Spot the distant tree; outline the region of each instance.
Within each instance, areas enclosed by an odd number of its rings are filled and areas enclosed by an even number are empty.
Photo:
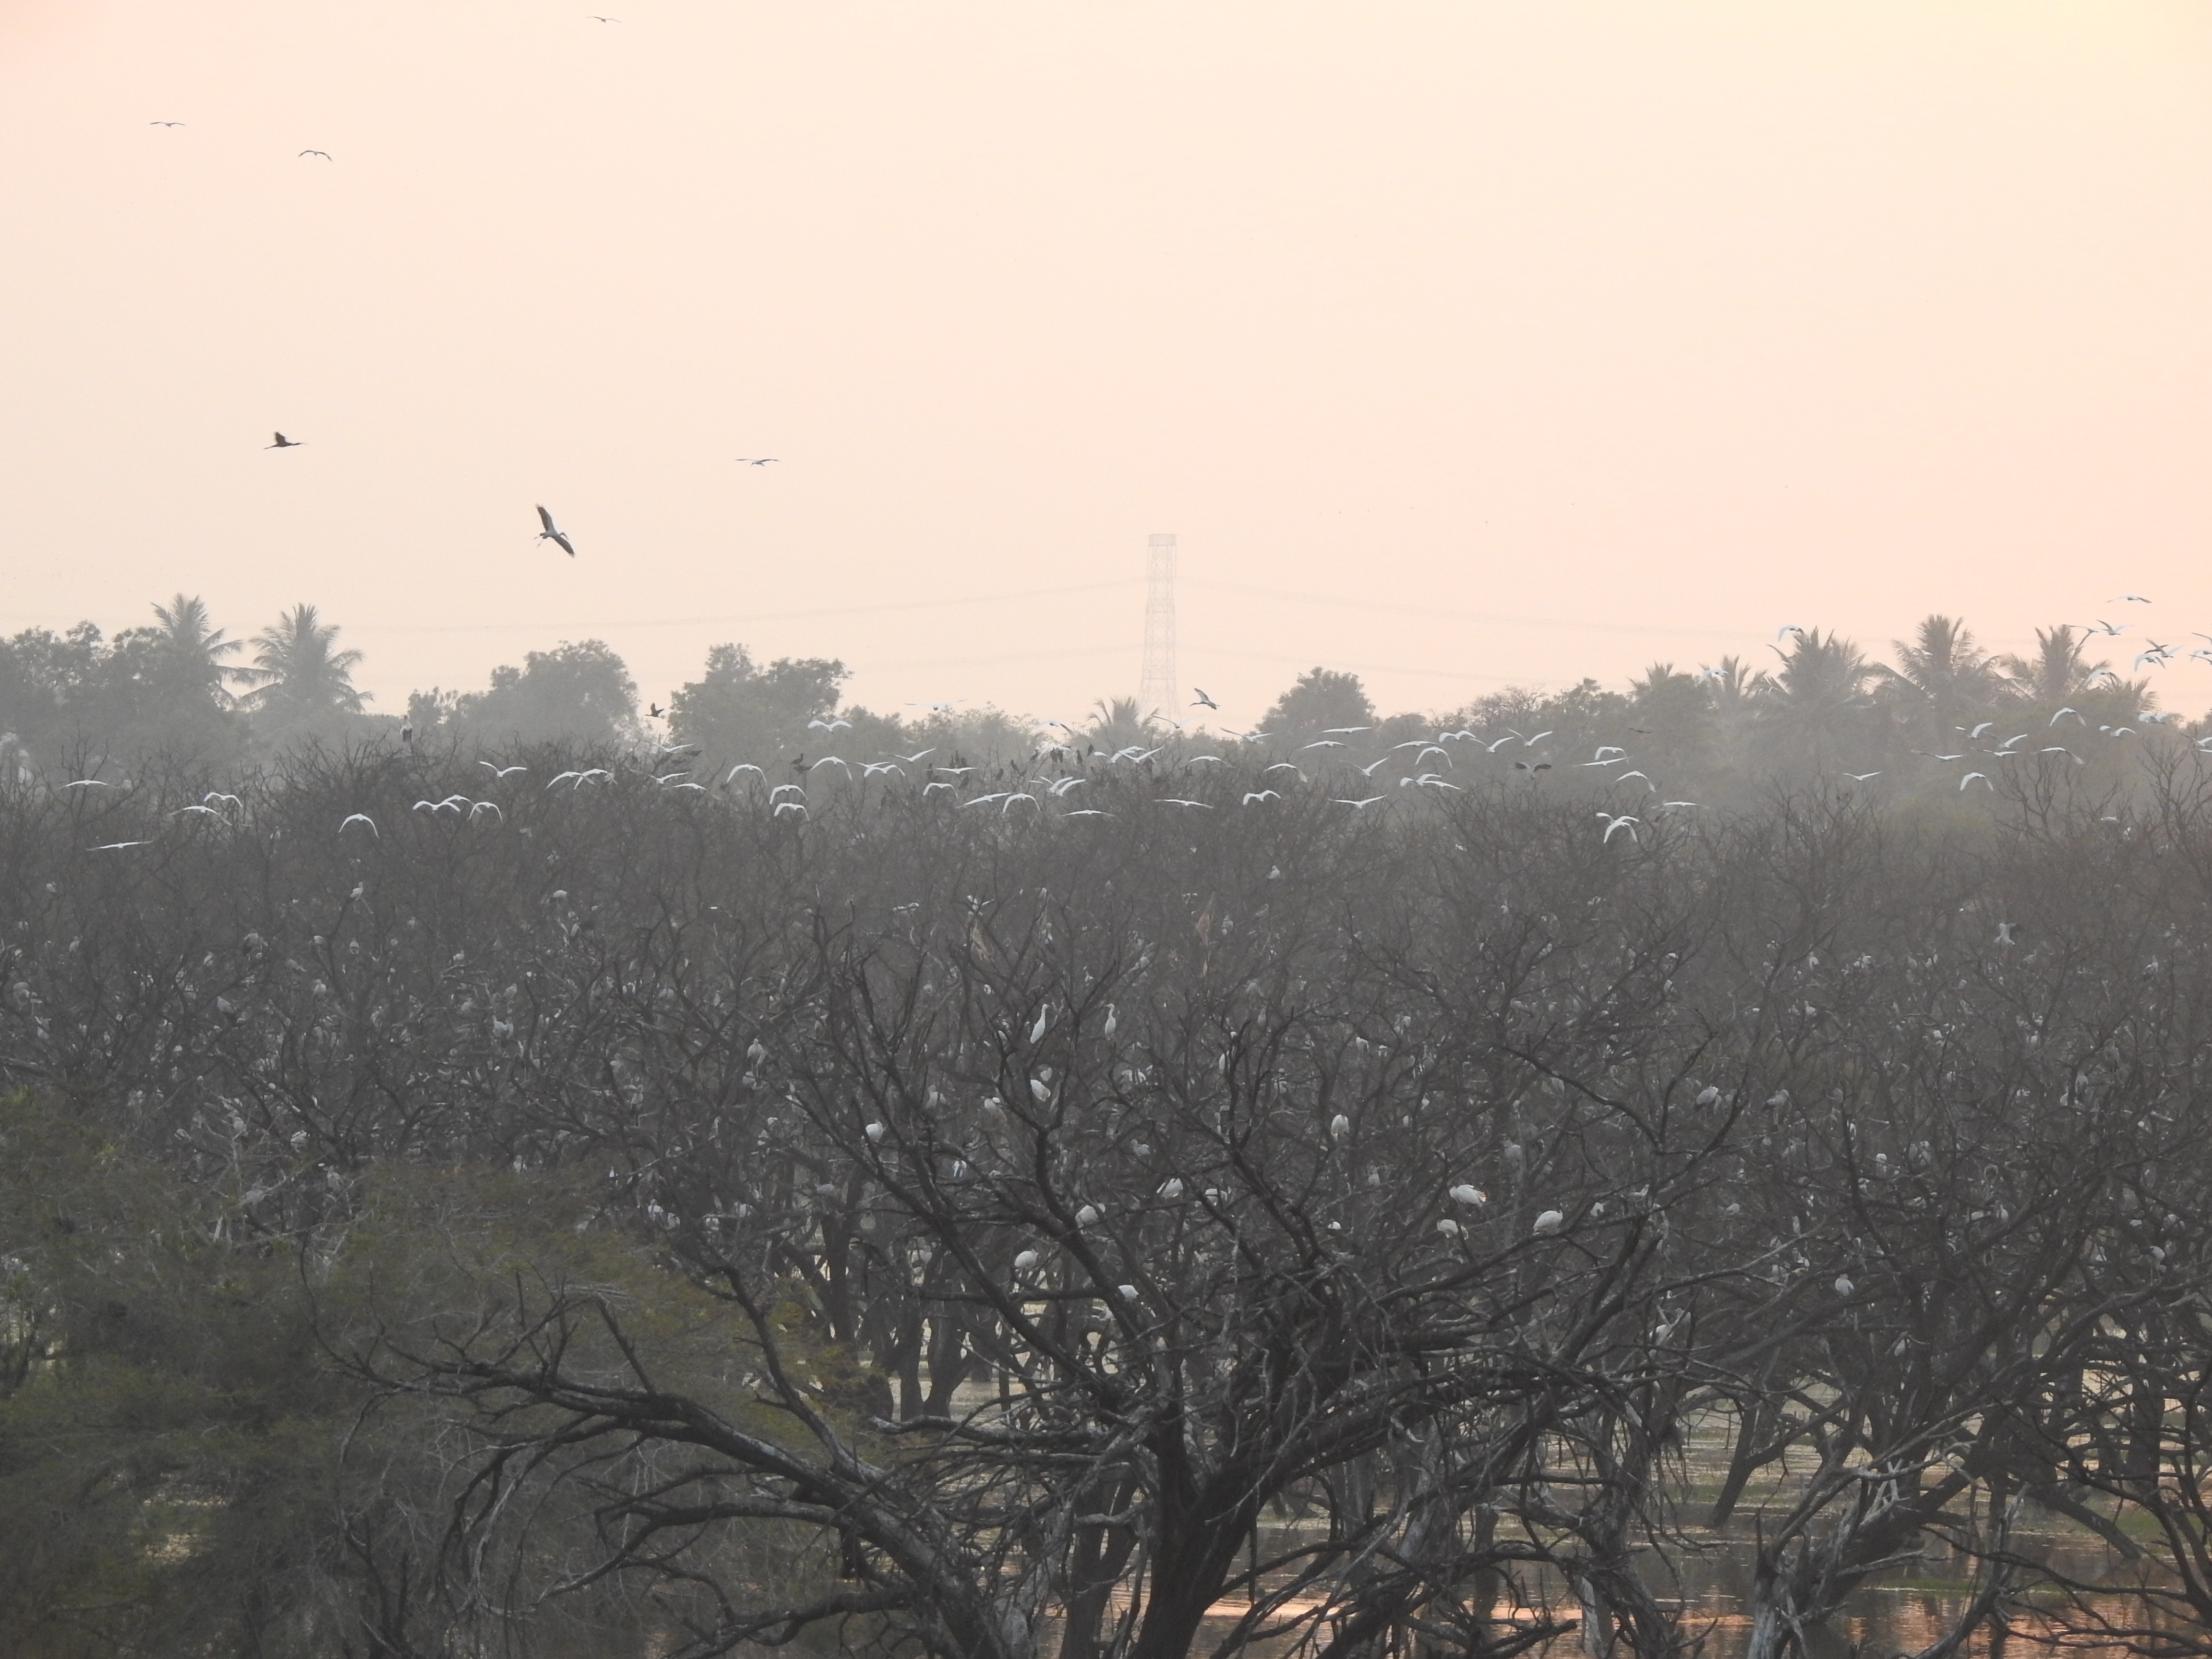
[[[1094,702],[1091,718],[1082,735],[1085,742],[1109,753],[1129,746],[1146,745],[1152,734],[1144,718],[1137,698],[1121,697],[1109,700],[1102,698]]]
[[[243,648],[241,642],[229,639],[225,630],[215,627],[203,599],[179,593],[166,605],[156,604],[153,608],[161,625],[154,633],[166,672],[179,690],[190,690],[225,708],[232,702],[228,684],[243,678],[247,672],[223,661]]]
[[[1978,648],[1972,633],[1957,619],[1938,613],[1923,618],[1912,641],[1893,641],[1899,666],[1878,671],[1879,690],[1885,699],[1920,714],[1937,728],[1967,723],[1967,717],[1990,708],[2012,694],[2014,689],[1996,661]]]
[[[458,733],[487,744],[530,744],[568,739],[590,744],[612,744],[635,737],[636,686],[622,659],[603,641],[563,642],[550,652],[528,652],[521,666],[504,665],[494,669],[486,691],[463,694],[441,707],[434,691],[431,706],[439,708],[447,726]]]
[[[1630,688],[1632,735],[1648,735],[1649,747],[1664,757],[1670,766],[1701,772],[1710,764],[1717,732],[1717,712],[1705,683],[1668,663],[1654,663]]]
[[[2112,676],[2106,661],[2089,661],[2085,652],[2086,635],[2078,635],[2071,625],[2063,624],[2036,630],[2036,651],[2027,655],[2008,654],[1996,659],[1995,666],[2018,694],[2040,702],[2062,702],[2091,689]]]
[[[235,757],[243,736],[218,678],[210,678],[212,659],[235,647],[216,633],[210,656],[204,636],[194,643],[191,602],[179,600],[186,653],[179,658],[175,633],[158,629],[126,629],[108,641],[97,626],[86,622],[60,635],[44,629],[30,629],[0,645],[0,732],[12,735],[7,775],[67,766],[95,771],[109,762],[128,766],[155,754],[219,763]],[[204,635],[204,610],[197,619]]]
[[[840,688],[852,671],[835,659],[780,659],[759,667],[744,645],[727,643],[711,647],[702,678],[682,686],[671,696],[668,715],[671,736],[720,759],[763,763],[782,756],[845,752],[867,759],[877,758],[900,741],[900,722],[857,708],[839,715]]]
[[[1261,722],[1261,729],[1273,737],[1310,738],[1328,729],[1375,725],[1375,708],[1357,674],[1330,670],[1317,665],[1299,677],[1267,711]]]
[[[1876,729],[1869,716],[1868,685],[1881,671],[1866,659],[1853,641],[1816,629],[1794,634],[1788,651],[1777,650],[1782,662],[1759,705],[1760,721],[1768,738],[1767,759],[1778,772],[1799,775],[1827,770],[1846,759],[1857,759],[1861,746],[1873,740]]]
[[[317,607],[302,602],[254,637],[255,665],[240,674],[258,687],[246,700],[252,710],[281,732],[338,716],[361,714],[369,696],[354,685],[351,674],[364,659],[360,650],[337,648],[337,625],[321,623]]]

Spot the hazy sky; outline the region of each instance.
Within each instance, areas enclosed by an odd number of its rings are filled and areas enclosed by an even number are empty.
[[[842,654],[865,702],[963,696],[1052,716],[1137,684],[1146,532],[1181,536],[1182,678],[1209,687],[1237,724],[1313,662],[1358,669],[1385,707],[1449,707],[1487,690],[1762,651],[1781,623],[1835,625],[1875,647],[1941,608],[2007,647],[2130,588],[2154,596],[2156,629],[2212,626],[2212,4],[2183,3],[1300,3],[673,0],[0,0],[0,627],[143,622],[154,599],[196,591],[240,634],[304,599],[343,625],[384,708],[567,637],[605,636],[659,696],[730,638],[760,655]],[[2212,705],[2212,669],[2193,663],[2159,682],[2170,705]],[[535,501],[559,514],[581,556],[532,542]]]

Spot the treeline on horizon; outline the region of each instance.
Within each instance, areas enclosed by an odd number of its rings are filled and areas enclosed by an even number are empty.
[[[2090,650],[2091,634],[2065,624],[2039,630],[2031,656],[1990,654],[1959,620],[1932,614],[1881,663],[1832,632],[1790,630],[1765,667],[1733,655],[1692,672],[1656,663],[1620,691],[1586,678],[1561,692],[1510,689],[1443,712],[1379,712],[1357,676],[1318,666],[1297,678],[1249,733],[1204,726],[1200,708],[1148,709],[1125,697],[1100,698],[1078,723],[1037,720],[988,707],[933,706],[917,719],[842,704],[848,667],[838,659],[779,659],[763,665],[737,643],[714,647],[698,678],[643,705],[628,666],[601,641],[569,641],[495,670],[482,691],[416,691],[403,714],[374,714],[353,680],[362,654],[338,644],[339,629],[303,603],[246,642],[231,639],[196,597],[155,606],[155,623],[106,637],[90,622],[61,634],[31,629],[0,643],[0,783],[93,775],[114,782],[158,757],[225,774],[256,766],[289,746],[383,741],[493,753],[545,743],[630,748],[661,738],[697,751],[700,777],[742,763],[878,763],[919,750],[994,765],[1068,746],[1079,750],[1249,743],[1304,752],[1310,771],[1454,732],[1521,761],[1525,773],[1605,764],[1650,781],[1652,793],[1717,805],[1750,798],[1771,784],[1851,781],[1882,793],[1937,793],[2033,753],[2057,754],[2112,776],[2129,770],[2126,744],[2159,726],[2193,738],[2207,727],[2162,709],[2148,679],[2125,678]],[[1450,750],[1443,762],[1456,775],[1464,750]]]
[[[1949,703],[1808,634],[1763,684],[1740,666],[1484,707],[1458,723],[1373,717],[1351,676],[1304,675],[1254,742],[1180,737],[1126,702],[1082,732],[880,763],[825,711],[744,729],[708,767],[632,734],[526,744],[314,737],[236,762],[151,748],[111,782],[40,769],[0,791],[0,1650],[27,1658],[684,1659],[784,1652],[964,1659],[1407,1659],[1717,1652],[1680,1570],[1698,1552],[1736,1552],[1749,1659],[1826,1653],[1869,1587],[1932,1578],[1954,1589],[1933,1656],[1991,1640],[2212,1659],[2212,781],[2203,750],[2057,635],[2060,678],[1990,663]]]

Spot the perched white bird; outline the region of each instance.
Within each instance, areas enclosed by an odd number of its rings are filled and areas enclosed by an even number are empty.
[[[2015,924],[2009,921],[1997,922],[1996,944],[2008,946],[2015,943],[2014,933]]]
[[[1340,1139],[1348,1135],[1352,1127],[1352,1122],[1348,1116],[1340,1113],[1332,1117],[1328,1127],[1332,1138]]]
[[[1106,1017],[1102,1027],[1102,1037],[1110,1041],[1115,1034],[1118,1024],[1115,1005],[1109,1003]]]
[[[1839,1297],[1850,1297],[1856,1288],[1853,1281],[1846,1275],[1838,1275],[1833,1282],[1833,1289]]]
[[[1160,1196],[1170,1200],[1180,1199],[1184,1190],[1184,1185],[1180,1177],[1170,1176],[1160,1185],[1158,1191]]]
[[[1076,1224],[1080,1226],[1088,1226],[1095,1224],[1100,1218],[1101,1212],[1096,1206],[1086,1203],[1079,1209],[1075,1216]]]
[[[1719,1103],[1722,1097],[1722,1091],[1716,1085],[1708,1085],[1696,1096],[1696,1103],[1702,1107],[1710,1107]]]
[[[1468,1183],[1462,1183],[1450,1188],[1449,1194],[1454,1200],[1462,1205],[1473,1206],[1486,1204],[1488,1196],[1482,1190]]]
[[[1448,1237],[1457,1237],[1462,1231],[1459,1223],[1451,1218],[1439,1218],[1436,1224],[1436,1231]]]
[[[1138,1287],[1132,1284],[1122,1284],[1117,1286],[1118,1294],[1125,1300],[1133,1302],[1139,1299],[1140,1293]]]
[[[1013,1265],[1018,1270],[1025,1271],[1034,1268],[1038,1263],[1040,1259],[1039,1252],[1032,1249],[1026,1249],[1017,1254],[1013,1260]]]
[[[1564,1225],[1565,1218],[1562,1212],[1555,1209],[1548,1209],[1537,1215],[1533,1224],[1533,1231],[1539,1236],[1547,1236],[1559,1232]]]
[[[1051,1010],[1049,1003],[1041,1007],[1029,1033],[1028,1042],[1033,1046],[1041,1041],[1050,1023]]]
[[[868,1140],[873,1143],[880,1143],[887,1133],[887,1127],[880,1121],[872,1121],[865,1126],[864,1132]]]

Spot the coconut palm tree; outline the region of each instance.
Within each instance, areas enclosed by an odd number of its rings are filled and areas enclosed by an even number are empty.
[[[156,604],[152,607],[161,624],[155,631],[158,650],[175,679],[208,694],[220,707],[233,702],[227,684],[248,678],[252,671],[224,663],[222,659],[240,651],[242,645],[213,625],[207,606],[202,599],[179,592],[166,605]]]
[[[240,672],[258,686],[248,699],[257,711],[275,716],[282,725],[320,714],[361,713],[369,696],[352,684],[351,672],[363,659],[360,650],[334,648],[338,626],[321,623],[316,606],[302,603],[282,615],[274,625],[254,636],[255,666]]]
[[[1866,687],[1881,671],[1865,658],[1853,641],[1816,629],[1795,632],[1787,652],[1776,648],[1782,663],[1759,701],[1761,723],[1777,742],[1776,761],[1785,769],[1827,769],[1869,738],[1865,712],[1871,707]]]
[[[2086,635],[2078,635],[2069,624],[2036,629],[2037,649],[2032,655],[2008,654],[1996,659],[1995,665],[2018,694],[2040,702],[2063,702],[2086,691],[2110,676],[2109,665],[2103,661],[2089,662],[2085,656]]]
[[[2156,704],[2148,680],[2124,680],[2103,660],[2089,661],[2083,652],[2087,636],[2066,623],[2036,630],[2037,649],[2030,655],[2008,654],[1996,660],[2014,696],[2046,708],[2071,704],[2094,719],[2121,720]]]
[[[1132,745],[1142,745],[1154,739],[1136,698],[1119,696],[1109,701],[1102,697],[1094,703],[1091,720],[1084,735],[1086,740],[1102,750],[1112,750]]]
[[[1893,641],[1899,665],[1880,670],[1886,689],[1911,701],[1920,700],[1946,718],[1994,702],[2009,689],[1997,664],[1979,648],[1962,621],[1937,613],[1922,619],[1912,642]]]

